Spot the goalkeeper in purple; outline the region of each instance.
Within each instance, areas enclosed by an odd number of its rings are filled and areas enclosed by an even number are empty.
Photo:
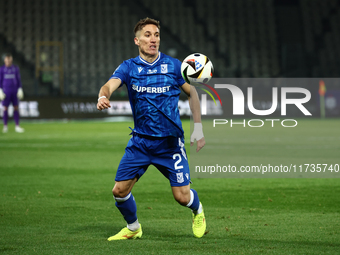
[[[11,102],[12,103],[14,110],[13,116],[15,121],[16,126],[15,127],[15,131],[19,133],[23,133],[24,129],[19,126],[19,112],[18,108],[19,100],[23,98],[23,91],[21,85],[20,75],[19,68],[13,64],[13,58],[11,54],[6,54],[4,60],[5,65],[0,67],[0,100],[2,101],[3,111],[3,122],[4,124],[3,129],[3,133],[8,133],[8,127],[7,125],[8,121],[8,108]]]
[[[109,80],[100,90],[97,107],[99,111],[110,107],[110,95],[124,83],[127,87],[134,120],[134,129],[117,170],[114,187],[112,191],[117,207],[127,223],[126,227],[116,234],[108,238],[108,241],[140,238],[142,234],[142,227],[138,220],[136,202],[131,192],[133,187],[139,179],[146,171],[149,165],[153,165],[169,180],[174,198],[181,205],[190,208],[192,212],[192,228],[194,236],[200,238],[205,234],[206,226],[203,208],[196,191],[190,188],[190,174],[187,156],[184,145],[184,136],[178,106],[179,96],[182,90],[188,97],[194,121],[194,130],[191,136],[191,146],[197,141],[197,152],[205,145],[205,141],[202,130],[200,105],[196,89],[184,81],[180,72],[181,61],[159,52],[160,38],[160,22],[149,18],[139,20],[134,29],[135,36],[134,41],[139,50],[139,56],[125,61],[118,67]]]

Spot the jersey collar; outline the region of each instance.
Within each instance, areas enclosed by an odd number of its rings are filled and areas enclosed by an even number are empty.
[[[144,63],[145,64],[149,65],[150,66],[154,65],[157,61],[158,63],[159,58],[160,60],[161,52],[159,52],[157,59],[151,63],[148,62],[143,59],[139,56],[140,61]]]

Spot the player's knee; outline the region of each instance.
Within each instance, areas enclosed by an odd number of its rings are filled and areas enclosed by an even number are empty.
[[[181,195],[177,195],[176,194],[175,199],[180,205],[185,206],[189,203],[190,199],[191,198],[183,194],[179,194]]]
[[[15,106],[13,107],[16,112],[18,110],[18,106]]]
[[[113,189],[112,190],[113,196],[115,197],[122,198],[127,196],[128,194],[128,190],[124,189],[122,189],[122,188],[115,185]]]
[[[9,110],[7,109],[9,108],[4,106],[3,109],[5,111]]]

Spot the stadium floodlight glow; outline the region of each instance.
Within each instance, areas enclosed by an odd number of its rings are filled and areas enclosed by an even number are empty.
[[[284,116],[286,115],[286,108],[288,104],[292,104],[296,106],[304,115],[309,116],[313,115],[302,105],[311,100],[311,95],[310,91],[304,88],[294,87],[281,87],[281,115]],[[245,100],[244,95],[241,89],[234,85],[230,84],[215,84],[214,88],[229,89],[232,95],[233,99],[233,115],[244,115],[245,109]],[[277,108],[278,104],[278,91],[277,87],[272,87],[272,105],[270,109],[262,110],[255,109],[253,103],[253,88],[249,87],[247,89],[248,98],[247,103],[249,111],[254,114],[258,116],[264,116],[272,114]],[[297,93],[304,94],[304,97],[302,98],[293,99],[287,98],[287,93]],[[202,113],[206,113],[206,102],[202,102]],[[206,100],[206,96],[204,99],[202,96],[202,101]]]

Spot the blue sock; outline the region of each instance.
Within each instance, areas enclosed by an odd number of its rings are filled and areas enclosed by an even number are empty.
[[[123,198],[115,198],[116,202],[115,204],[116,206],[119,210],[128,224],[130,224],[134,223],[137,219],[137,208],[135,200],[131,192],[125,197]]]
[[[190,189],[190,193],[191,197],[190,201],[186,206],[188,207],[195,212],[198,210],[200,203],[199,198],[197,193],[194,189]]]

